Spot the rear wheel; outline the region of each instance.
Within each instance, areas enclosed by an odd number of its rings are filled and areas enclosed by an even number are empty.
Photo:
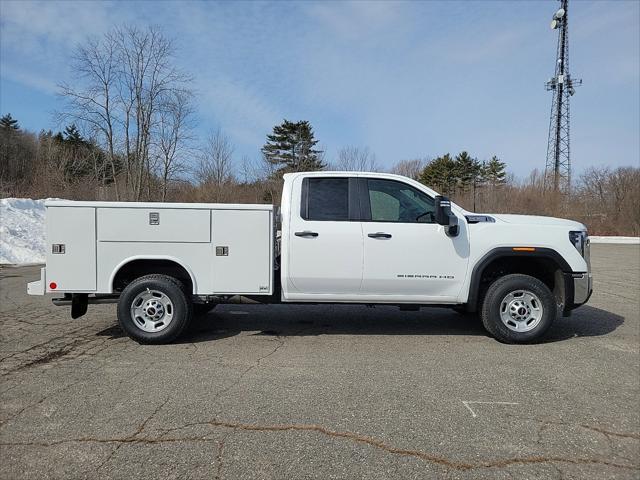
[[[125,287],[118,302],[118,320],[121,327],[130,337],[143,343],[167,343],[177,338],[183,331],[190,321],[193,314],[193,307],[190,299],[185,293],[182,283],[172,277],[164,275],[146,275],[135,280]]]
[[[537,340],[545,334],[557,316],[558,312],[557,304],[553,294],[543,282],[534,277],[520,274],[511,274],[498,279],[491,284],[485,294],[481,311],[481,317],[486,330],[496,339],[505,343],[529,343]]]

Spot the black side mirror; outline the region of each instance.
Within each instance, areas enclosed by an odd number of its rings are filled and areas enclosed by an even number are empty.
[[[435,197],[435,222],[446,227],[447,235],[452,236],[457,236],[459,232],[458,223],[458,219],[451,211],[451,201],[446,197],[439,195]]]

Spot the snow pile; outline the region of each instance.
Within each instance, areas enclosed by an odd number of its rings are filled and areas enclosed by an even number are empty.
[[[14,198],[0,199],[0,264],[14,264],[45,263],[45,213],[44,200],[38,200]]]
[[[597,243],[620,244],[640,244],[640,237],[620,236],[593,236],[589,236],[591,243]]]

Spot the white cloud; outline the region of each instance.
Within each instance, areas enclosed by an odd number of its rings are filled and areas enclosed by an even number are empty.
[[[243,143],[259,145],[264,142],[264,135],[270,131],[273,125],[282,120],[281,112],[267,101],[265,96],[260,94],[249,87],[238,82],[220,76],[216,78],[206,77],[199,80],[197,89],[201,99],[200,104],[200,110],[206,115],[213,116],[218,124],[238,141]]]
[[[308,14],[317,19],[333,33],[352,40],[365,41],[375,40],[376,33],[387,29],[393,25],[402,23],[404,15],[408,10],[397,3],[376,1],[351,1],[339,3],[335,2],[323,3],[315,3],[308,7]]]
[[[111,21],[108,6],[105,2],[2,2],[2,29],[0,35],[0,65],[3,76],[46,93],[54,93],[56,89],[55,85],[67,77],[70,54],[75,45],[90,35],[97,35],[109,28]]]
[[[13,81],[30,87],[41,92],[49,94],[54,94],[58,91],[57,86],[51,79],[33,71],[25,71],[18,67],[11,65],[3,65],[1,71],[2,77],[9,79]]]
[[[108,4],[104,2],[84,2],[80,1],[66,2],[48,2],[42,1],[34,2],[22,1],[20,2],[4,2],[2,12],[3,27],[9,29],[7,34],[2,34],[14,45],[18,45],[22,42],[35,38],[42,39],[48,41],[72,43],[82,40],[86,35],[99,33],[109,26],[109,13]]]

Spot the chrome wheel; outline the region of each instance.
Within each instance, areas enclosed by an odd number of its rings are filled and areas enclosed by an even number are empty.
[[[147,289],[136,296],[131,305],[131,317],[135,326],[146,332],[154,333],[164,330],[172,321],[174,313],[174,308],[172,303],[168,296],[160,291]]]
[[[506,295],[503,299],[500,306],[500,317],[502,322],[506,327],[515,332],[527,332],[534,329],[541,322],[543,315],[543,308],[542,303],[537,295],[527,290],[516,290]]]

